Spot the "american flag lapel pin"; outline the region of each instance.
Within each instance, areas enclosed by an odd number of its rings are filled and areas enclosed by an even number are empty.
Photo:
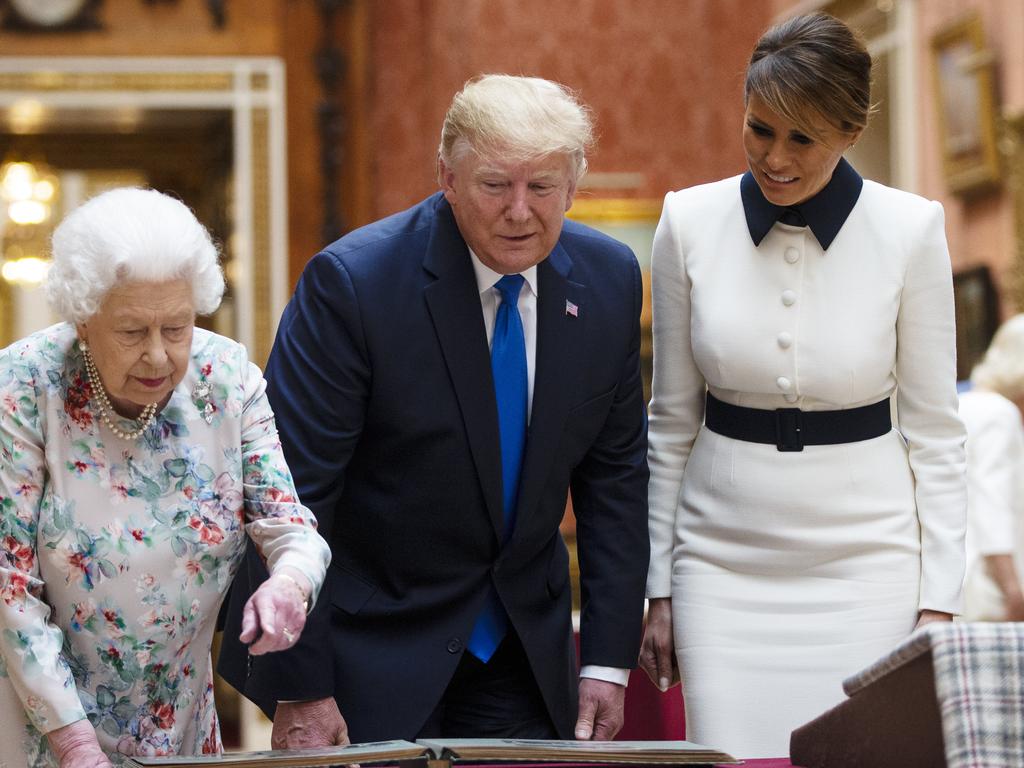
[[[566,299],[565,306],[565,315],[573,317],[578,317],[578,306],[572,302]]]

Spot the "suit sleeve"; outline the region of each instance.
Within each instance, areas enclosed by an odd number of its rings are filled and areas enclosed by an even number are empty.
[[[965,569],[964,535],[966,523],[965,430],[957,414],[954,313],[951,268],[944,232],[942,207],[934,202],[918,234],[907,268],[897,321],[897,357],[895,371],[897,382],[897,407],[900,429],[908,445],[910,465],[914,475],[916,502],[921,531],[921,576],[919,608],[954,613],[961,611],[961,590]]]
[[[283,316],[267,368],[267,394],[274,411],[284,453],[301,502],[312,511],[324,539],[332,543],[333,522],[344,487],[346,468],[362,431],[368,399],[370,372],[355,289],[346,269],[334,255],[323,251],[309,263]],[[246,693],[258,699],[280,701],[324,698],[332,695],[335,677],[330,628],[330,582],[329,578],[294,648],[254,659]]]
[[[640,367],[640,316],[643,292],[639,268],[631,254],[632,275],[629,344],[606,423],[572,476],[571,491],[577,522],[577,546],[580,565],[581,603],[581,664],[623,668],[636,667],[643,610],[643,592],[649,553],[646,519],[647,485],[648,481],[646,423]]]

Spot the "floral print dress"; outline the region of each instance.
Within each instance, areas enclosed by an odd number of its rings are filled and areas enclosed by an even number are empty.
[[[286,563],[305,573],[318,592],[331,556],[312,515],[298,500],[280,446],[262,375],[239,344],[198,328],[194,333],[189,370],[154,423],[136,440],[119,439],[99,418],[72,325],[58,323],[0,352],[0,767],[19,768],[57,766],[44,733],[86,717],[93,724],[103,749],[110,755],[204,754],[222,751],[214,702],[210,647],[219,608],[244,552],[248,533],[272,570]]]

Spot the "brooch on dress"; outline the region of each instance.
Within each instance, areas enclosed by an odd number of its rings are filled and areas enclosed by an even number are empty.
[[[198,380],[194,386],[192,392],[192,400],[201,413],[203,418],[207,424],[212,424],[213,419],[216,409],[210,398],[211,390],[210,384],[204,380]]]

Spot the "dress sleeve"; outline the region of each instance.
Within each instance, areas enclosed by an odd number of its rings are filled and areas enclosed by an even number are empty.
[[[299,501],[292,476],[284,458],[273,414],[265,392],[266,384],[258,366],[246,361],[243,376],[244,398],[242,420],[243,489],[247,531],[271,573],[283,566],[291,566],[306,575],[313,587],[309,605],[315,604],[331,558],[328,544],[317,531],[317,522],[312,512]]]
[[[15,361],[10,350],[0,352],[0,676],[6,674],[22,703],[29,721],[41,732],[45,733],[85,718],[85,714],[70,667],[62,654],[63,632],[50,621],[51,609],[44,599],[44,583],[41,578],[37,558],[37,531],[47,478],[37,385],[40,372]]]
[[[897,407],[900,429],[908,444],[910,465],[914,475],[916,502],[921,531],[921,575],[919,608],[954,613],[962,611],[961,591],[965,568],[966,491],[964,441],[966,432],[957,414],[955,330],[951,267],[944,231],[944,218],[941,205],[933,203],[921,229],[909,234],[916,239],[907,268],[896,326],[897,348],[895,375],[897,382]]]
[[[684,470],[704,415],[705,382],[694,360],[691,344],[691,286],[686,268],[684,248],[677,233],[678,219],[674,208],[681,202],[677,193],[669,193],[655,234],[652,256],[652,318],[654,361],[652,398],[649,409],[649,462],[651,475],[649,490],[649,528],[651,543],[651,554],[647,585],[647,597],[669,597],[671,590],[672,551],[677,507]]]
[[[998,400],[999,407],[986,408],[983,419],[967,419],[969,426],[967,449],[968,508],[968,527],[971,536],[972,550],[982,556],[1013,553],[1016,539],[1015,512],[1017,502],[1016,491],[1024,455],[1024,434],[1021,429],[1020,414],[1011,402]]]

